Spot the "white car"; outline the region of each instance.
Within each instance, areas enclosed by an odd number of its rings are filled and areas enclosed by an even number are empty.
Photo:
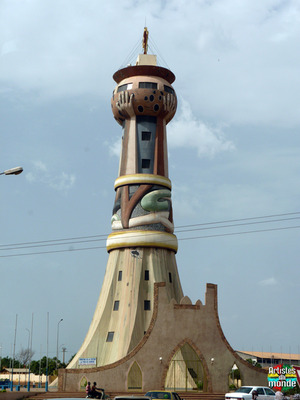
[[[258,396],[258,400],[274,400],[275,398],[275,392],[271,389],[269,387],[257,386],[242,386],[239,388],[234,392],[228,393],[225,394],[225,400],[234,400],[238,399],[243,400],[252,400],[253,398],[253,391],[256,390]]]

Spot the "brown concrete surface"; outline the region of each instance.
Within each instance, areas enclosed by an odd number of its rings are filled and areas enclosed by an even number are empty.
[[[188,298],[184,298],[179,305],[175,300],[168,301],[164,283],[157,283],[155,288],[153,317],[149,328],[141,342],[125,357],[117,362],[97,368],[71,369],[59,370],[59,378],[58,387],[59,391],[79,391],[81,381],[85,379],[91,382],[95,381],[108,392],[128,392],[128,374],[133,364],[137,362],[142,374],[142,389],[144,393],[155,388],[164,389],[167,373],[173,357],[178,350],[187,342],[196,353],[203,367],[206,379],[206,386],[203,391],[210,393],[228,393],[228,377],[234,364],[236,364],[241,374],[242,385],[267,385],[267,372],[251,365],[240,357],[231,347],[227,341],[221,328],[218,315],[217,296],[217,285],[207,284],[205,305],[198,300],[194,306]]]

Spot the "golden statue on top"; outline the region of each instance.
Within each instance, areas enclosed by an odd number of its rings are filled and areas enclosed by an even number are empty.
[[[149,33],[147,27],[144,27],[143,37],[142,44],[144,50],[144,54],[147,54],[148,46],[148,37]]]

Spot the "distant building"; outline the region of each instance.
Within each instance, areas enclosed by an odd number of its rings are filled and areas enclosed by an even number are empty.
[[[251,359],[261,365],[262,368],[267,368],[279,364],[300,365],[300,354],[282,353],[269,352],[257,351],[242,351],[236,350],[237,354],[244,359]]]
[[[27,384],[28,383],[28,379],[30,379],[31,384],[34,385],[38,386],[39,383],[44,384],[46,381],[46,376],[42,374],[43,375],[36,375],[31,372],[29,376],[29,372],[28,368],[14,368],[12,371],[12,368],[5,368],[3,372],[0,375],[0,379],[7,379],[11,380],[13,377],[13,381],[15,385],[20,385],[22,386]]]

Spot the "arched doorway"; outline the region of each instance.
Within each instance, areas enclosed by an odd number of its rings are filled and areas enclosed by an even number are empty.
[[[235,390],[241,386],[242,386],[241,377],[240,371],[237,365],[234,363],[232,367],[228,376],[228,385],[230,390]]]
[[[184,343],[178,350],[174,355],[170,363],[166,378],[165,385],[165,390],[184,391],[194,390],[203,391],[207,391],[207,381],[205,373],[202,362],[197,354],[190,344]]]
[[[86,376],[83,376],[80,381],[80,387],[81,391],[83,388],[84,390],[87,384],[87,380]]]
[[[142,372],[137,362],[135,361],[132,365],[129,371],[128,375],[127,384],[128,390],[141,390],[142,388]]]

